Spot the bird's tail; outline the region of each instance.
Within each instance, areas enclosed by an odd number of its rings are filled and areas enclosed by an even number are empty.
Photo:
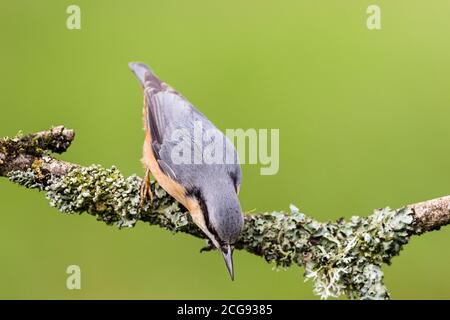
[[[153,72],[146,64],[139,62],[130,62],[129,67],[136,76],[138,79],[140,83],[143,88],[147,87],[151,87],[157,89],[158,91],[162,89],[163,84],[162,83],[156,76]]]

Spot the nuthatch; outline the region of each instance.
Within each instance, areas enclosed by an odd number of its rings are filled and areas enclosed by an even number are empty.
[[[242,175],[236,151],[232,143],[201,113],[186,99],[167,84],[159,80],[149,67],[145,64],[136,62],[128,65],[137,77],[144,91],[144,106],[143,111],[145,132],[146,132],[142,159],[146,172],[141,191],[141,199],[145,199],[150,192],[149,175],[151,173],[164,190],[187,208],[194,222],[206,235],[215,247],[221,251],[231,278],[234,279],[234,274],[232,256],[235,244],[243,228],[244,220],[238,197],[239,188],[242,180]],[[207,148],[223,152],[223,156],[220,162],[208,163],[204,160],[198,161],[198,157],[188,163],[175,161],[174,157],[175,151],[180,149],[180,143],[191,154]],[[201,135],[196,134],[196,128],[200,124]]]

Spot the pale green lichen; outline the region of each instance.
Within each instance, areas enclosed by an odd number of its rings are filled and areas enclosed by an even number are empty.
[[[100,220],[110,224],[116,224],[120,227],[130,227],[134,225],[138,219],[139,215],[139,194],[140,178],[134,175],[127,178],[124,178],[117,168],[113,167],[109,169],[105,169],[98,165],[93,165],[89,167],[76,168],[72,170],[63,178],[53,178],[45,189],[51,206],[58,208],[61,212],[68,213],[79,213],[86,212],[95,216]]]
[[[45,192],[51,206],[64,213],[81,213],[86,212],[97,217],[97,219],[109,224],[115,224],[121,227],[132,227],[139,219],[163,227],[174,232],[182,229],[195,231],[193,226],[189,225],[190,219],[184,210],[181,210],[179,204],[172,199],[159,185],[153,184],[153,201],[146,202],[141,209],[139,192],[142,180],[135,175],[125,178],[115,166],[106,169],[98,165],[92,165],[88,167],[76,167],[71,170],[63,177],[53,176],[44,184],[40,178],[41,173],[38,166],[34,166],[26,171],[12,171],[8,176],[11,181],[29,188],[35,188]]]
[[[13,171],[8,174],[8,177],[11,182],[16,183],[30,189],[36,189],[43,190],[44,186],[38,178],[38,174],[32,170],[28,170],[26,171]]]
[[[246,227],[239,246],[253,253],[264,256],[268,262],[273,262],[280,267],[287,267],[296,262],[305,268],[305,280],[314,280],[314,292],[323,298],[336,297],[343,295],[353,298],[364,299],[387,299],[389,295],[383,283],[383,274],[380,267],[384,263],[390,263],[392,257],[398,254],[403,245],[407,243],[412,230],[413,219],[411,210],[407,208],[396,210],[388,208],[376,210],[373,215],[365,218],[353,217],[348,223],[342,219],[336,222],[321,223],[303,214],[295,207],[291,205],[291,214],[276,212],[264,215],[246,216]]]
[[[285,268],[296,263],[304,268],[305,281],[310,280],[314,281],[314,292],[322,298],[337,297],[343,295],[358,299],[387,299],[389,295],[383,281],[382,263],[389,263],[408,241],[412,230],[413,219],[411,209],[405,208],[397,210],[387,208],[376,210],[369,218],[353,217],[348,221],[341,219],[335,222],[319,222],[307,216],[291,205],[291,213],[275,212],[264,214],[246,215],[244,231],[236,247],[264,257],[269,262],[273,262],[277,268]],[[142,180],[136,176],[124,178],[117,168],[106,169],[96,165],[84,168],[76,167],[63,177],[52,177],[45,185],[40,181],[38,168],[30,169],[26,172],[16,171],[9,174],[10,180],[30,188],[37,188],[46,192],[51,205],[66,213],[79,213],[86,212],[109,224],[115,224],[121,227],[132,227],[139,220],[168,229],[174,232],[183,232],[204,238],[203,234],[192,222],[186,211],[163,190],[157,184],[153,184],[153,202],[147,202],[141,211],[140,205],[139,190]]]

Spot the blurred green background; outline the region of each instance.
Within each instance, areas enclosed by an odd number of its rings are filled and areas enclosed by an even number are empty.
[[[77,130],[76,140],[63,159],[84,164],[117,165],[126,175],[143,172],[140,161],[143,138],[141,115],[142,94],[136,80],[127,68],[128,61],[140,60],[148,63],[160,77],[179,90],[220,128],[280,128],[280,170],[276,176],[260,176],[258,166],[243,166],[244,179],[241,195],[243,209],[261,211],[285,209],[293,202],[308,214],[323,220],[370,214],[374,208],[388,206],[395,207],[450,194],[450,125],[450,80],[450,1],[376,1],[382,11],[382,31],[369,31],[366,27],[366,9],[373,1],[264,0],[118,1],[95,0],[49,1],[16,0],[0,2],[1,136],[14,135],[19,129],[30,132],[61,124]],[[217,252],[198,254],[205,242],[186,235],[177,235],[140,223],[134,229],[122,230],[96,222],[91,216],[65,216],[50,208],[43,194],[21,188],[0,178],[0,298],[179,298],[316,299],[309,283],[303,283],[302,270],[298,267],[276,272],[262,259],[244,252],[235,253],[236,281],[230,281],[221,257]],[[416,238],[383,270],[393,298],[450,298],[450,229],[445,229]],[[80,265],[82,274],[82,290],[66,290],[66,267],[72,264]],[[81,30],[67,30],[66,9],[71,3],[81,6]]]

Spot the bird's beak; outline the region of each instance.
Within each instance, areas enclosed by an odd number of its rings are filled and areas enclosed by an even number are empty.
[[[234,273],[233,262],[232,257],[234,248],[229,245],[225,245],[227,246],[222,247],[221,251],[223,256],[229,273],[232,281],[233,279],[234,281]]]

